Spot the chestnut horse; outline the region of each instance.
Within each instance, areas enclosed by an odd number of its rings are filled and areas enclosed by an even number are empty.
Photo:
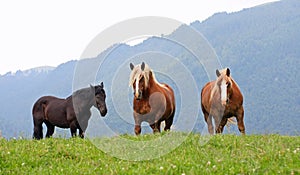
[[[245,128],[243,119],[244,117],[243,101],[243,97],[241,92],[237,84],[230,75],[230,70],[231,69],[227,68],[220,71],[216,69],[217,79],[206,84],[203,88],[201,94],[201,106],[204,116],[206,122],[208,126],[208,130],[210,134],[214,134],[212,122],[212,117],[214,118],[215,124],[215,133],[222,133],[225,125],[226,125],[228,120],[232,117],[236,117],[237,122],[239,131],[243,134],[245,134]]]
[[[84,139],[84,133],[88,125],[88,121],[91,115],[90,108],[93,106],[97,108],[100,112],[101,116],[106,116],[107,110],[105,100],[106,96],[105,92],[103,88],[103,81],[100,85],[94,86],[90,85],[90,87],[82,89],[75,91],[72,95],[65,99],[61,99],[53,96],[44,96],[38,99],[34,104],[32,112],[34,125],[33,139],[43,139],[43,129],[42,124],[45,123],[47,127],[46,137],[50,137],[53,135],[55,126],[62,128],[70,128],[71,134],[72,136],[76,136],[77,129],[79,129],[79,136]]]
[[[153,131],[153,133],[160,132],[161,121],[165,121],[165,131],[170,130],[173,120],[175,112],[175,100],[174,93],[171,87],[166,84],[162,84],[157,81],[153,72],[148,65],[143,62],[141,65],[134,66],[131,62],[130,67],[132,71],[130,77],[130,86],[134,89],[133,110],[134,110],[133,114],[135,122],[135,134],[138,135],[141,133],[141,123],[144,121],[148,122]]]

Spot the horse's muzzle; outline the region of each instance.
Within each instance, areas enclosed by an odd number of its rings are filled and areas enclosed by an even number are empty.
[[[107,113],[107,109],[105,109],[105,110],[102,111],[104,112],[100,111],[101,116],[104,117]]]
[[[107,114],[107,110],[106,106],[104,106],[98,105],[98,109],[102,117],[103,117]]]
[[[106,108],[101,110],[100,109],[100,113],[103,118],[107,113],[107,109]]]

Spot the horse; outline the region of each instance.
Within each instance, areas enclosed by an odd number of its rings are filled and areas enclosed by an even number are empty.
[[[148,122],[153,131],[153,133],[157,133],[161,132],[160,127],[162,121],[165,121],[165,125],[164,130],[166,131],[170,130],[173,120],[175,113],[175,99],[173,90],[170,86],[166,84],[160,83],[156,80],[155,75],[148,65],[143,62],[139,65],[134,65],[130,62],[130,67],[131,71],[129,85],[133,89],[134,93],[133,104],[133,115],[135,123],[134,131],[136,135],[140,135],[141,131],[141,122]]]
[[[202,111],[204,115],[204,118],[208,126],[208,131],[212,136],[214,133],[214,129],[212,123],[212,117],[214,118],[215,124],[215,132],[219,134],[223,132],[224,127],[227,123],[232,121],[231,117],[236,117],[238,128],[240,132],[244,135],[245,133],[244,119],[243,96],[237,84],[230,75],[230,71],[229,67],[219,71],[217,68],[216,72],[217,78],[215,81],[208,82],[202,89],[201,94],[201,105]]]
[[[84,133],[88,125],[88,121],[91,115],[90,109],[92,106],[96,107],[99,111],[102,117],[106,116],[107,110],[105,100],[106,96],[103,83],[102,81],[100,85],[92,86],[75,91],[74,93],[65,99],[58,98],[53,96],[44,96],[40,98],[35,102],[32,110],[34,129],[33,138],[38,140],[43,138],[43,129],[42,124],[45,123],[47,127],[46,139],[53,135],[55,126],[62,128],[70,128],[71,136],[74,137],[76,136],[77,129],[79,129],[79,136],[84,139]]]

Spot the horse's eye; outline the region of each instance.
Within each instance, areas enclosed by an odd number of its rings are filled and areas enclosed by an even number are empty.
[[[228,87],[232,84],[230,82],[227,82],[227,87]]]

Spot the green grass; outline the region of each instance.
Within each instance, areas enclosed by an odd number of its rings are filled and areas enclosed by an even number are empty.
[[[169,133],[164,133],[160,135],[143,135],[139,137],[126,135],[120,137],[96,139],[92,142],[88,139],[72,138],[68,139],[58,138],[45,139],[40,141],[34,140],[10,140],[0,139],[0,174],[180,174],[276,174],[300,174],[300,137],[273,135],[250,135],[246,136],[224,135],[218,135],[211,137],[206,144],[200,144],[201,135],[195,134],[175,133],[175,131],[170,138],[187,138],[167,154],[155,159],[139,161],[132,161],[132,156],[144,156],[155,157],[155,154],[164,154],[158,151],[156,151],[177,143],[167,140],[168,144],[152,146],[152,155],[148,145],[135,151],[127,148],[131,146],[136,149],[133,145],[127,144],[127,141],[135,143],[142,142],[147,145],[147,141],[161,143],[157,140],[167,139]],[[130,155],[126,158],[131,160],[122,160],[110,155],[115,154]],[[108,148],[104,152],[97,148],[95,144],[103,148]],[[121,145],[120,139],[126,142]],[[136,152],[134,155],[128,151]],[[145,155],[142,153],[145,148]]]

